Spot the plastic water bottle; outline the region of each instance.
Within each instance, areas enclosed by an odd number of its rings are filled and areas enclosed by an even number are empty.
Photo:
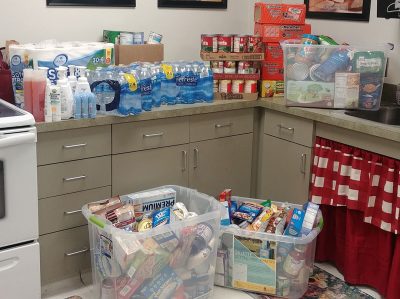
[[[152,88],[151,75],[149,69],[145,67],[146,68],[142,68],[140,75],[140,87],[141,91],[142,109],[146,111],[151,111],[153,104],[152,92]]]
[[[174,70],[174,66],[168,63],[164,63],[162,66],[162,71],[160,72],[161,82],[161,99],[162,103],[164,103],[168,105],[175,105],[176,103],[177,92],[176,83],[176,71]]]
[[[114,100],[115,94],[115,92],[109,83],[104,83],[103,88],[103,101],[104,105],[110,103]],[[106,74],[105,79],[108,80],[112,81],[114,80],[112,71],[107,71]]]
[[[202,89],[204,93],[204,97],[203,100],[208,103],[213,102],[214,98],[214,76],[211,68],[207,66],[204,67],[204,68],[207,75],[204,81],[204,85],[203,85]]]
[[[151,66],[152,84],[153,107],[160,107],[161,105],[161,83],[160,68],[156,66],[153,66],[152,68]]]
[[[197,76],[195,73],[191,64],[186,64],[183,69],[183,71],[179,79],[179,84],[177,80],[177,85],[181,87],[181,95],[182,103],[187,104],[193,104],[195,101],[195,93],[197,86]]]
[[[120,73],[120,77],[119,81],[121,88],[120,102],[118,110],[122,115],[130,115],[128,114],[135,115],[140,114],[142,110],[141,94],[140,85],[140,81],[136,71],[132,70],[129,74],[127,73]]]
[[[173,65],[176,69],[176,86],[177,92],[176,101],[179,105],[179,103],[184,103],[184,94],[186,93],[185,86],[185,80],[186,70],[185,65],[181,64],[177,65]]]
[[[201,68],[199,64],[198,63],[194,63],[192,66],[192,69],[195,77],[196,85],[194,86],[192,91],[194,99],[194,102],[202,102],[204,97],[204,93],[202,89],[203,89],[204,81],[202,77],[201,76]]]
[[[105,111],[105,108],[103,96],[103,88],[105,83],[101,83],[94,87],[92,91],[95,94],[97,102],[100,104],[100,109],[101,111]],[[94,73],[91,77],[91,84],[103,80],[102,71],[101,73],[102,68],[101,67],[97,67]]]

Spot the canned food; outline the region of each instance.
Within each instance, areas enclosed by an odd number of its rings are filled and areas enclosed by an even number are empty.
[[[211,68],[214,74],[215,73],[223,73],[224,71],[224,62],[222,61],[211,61]]]
[[[230,80],[220,80],[219,83],[219,92],[222,93],[231,93],[232,91],[232,81]]]
[[[219,92],[219,80],[213,80],[213,92],[215,93]]]
[[[248,39],[249,39],[248,35],[237,35],[235,36],[234,37],[234,43],[233,52],[238,53],[243,53],[247,52],[248,43]]]
[[[264,51],[263,43],[262,42],[262,38],[258,36],[249,36],[248,39],[248,52],[251,53],[263,53]]]
[[[233,80],[232,83],[232,93],[244,93],[244,80]]]
[[[233,49],[233,35],[219,35],[218,38],[218,51],[220,52],[231,53]]]
[[[244,89],[244,93],[257,93],[257,81],[253,80],[246,80],[245,83]]]
[[[277,282],[277,286],[276,295],[282,297],[286,297],[289,295],[290,291],[290,280],[286,277],[282,276],[278,276]]]
[[[229,74],[235,74],[236,72],[236,62],[234,61],[225,61],[224,64],[224,73]]]
[[[218,52],[218,35],[212,35],[202,34],[201,37],[201,51],[206,52],[213,53]]]
[[[241,61],[239,62],[238,63],[238,74],[251,74],[253,72],[252,63],[247,61]]]

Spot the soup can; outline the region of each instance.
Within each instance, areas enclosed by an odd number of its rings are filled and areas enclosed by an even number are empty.
[[[224,64],[224,73],[229,74],[235,74],[236,72],[236,62],[234,61],[225,61]]]
[[[252,67],[252,63],[248,61],[242,61],[238,62],[238,74],[251,74],[253,70]]]
[[[201,51],[205,52],[214,53],[218,52],[218,35],[214,35],[202,34],[201,37]]]
[[[249,39],[248,35],[237,35],[235,36],[234,37],[234,43],[233,52],[238,53],[243,53],[247,52],[248,43],[248,39]]]
[[[224,71],[224,62],[222,61],[211,61],[210,63],[212,71],[214,72],[212,73],[223,73]]]
[[[233,35],[219,35],[218,38],[218,51],[221,52],[227,53],[231,53],[233,49]]]
[[[246,80],[245,83],[244,89],[244,93],[257,93],[257,81],[255,80]]]
[[[248,41],[248,52],[251,53],[263,53],[264,51],[264,49],[262,41],[262,37],[256,36],[249,36]]]
[[[232,81],[230,80],[220,80],[219,83],[219,92],[222,93],[232,93]]]
[[[232,80],[232,93],[244,93],[244,84],[245,86],[244,80]]]
[[[213,80],[213,91],[214,93],[218,93],[219,91],[219,80]]]

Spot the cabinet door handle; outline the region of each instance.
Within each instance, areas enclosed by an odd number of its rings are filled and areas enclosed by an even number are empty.
[[[77,210],[73,211],[65,211],[64,214],[66,215],[70,215],[77,214],[82,212],[82,210]]]
[[[83,249],[73,252],[71,252],[65,253],[65,256],[69,257],[85,253],[89,251],[89,249],[85,247]]]
[[[300,171],[304,176],[306,172],[306,162],[307,156],[306,154],[302,154],[301,156],[301,160]]]
[[[182,151],[182,171],[186,171],[187,167],[187,151]]]
[[[160,137],[164,135],[164,132],[159,132],[161,133],[147,134],[143,134],[143,137],[146,138],[156,137]]]
[[[67,145],[63,145],[63,148],[66,149],[71,149],[85,147],[87,146],[87,143],[83,143],[81,144]]]
[[[277,125],[280,130],[283,130],[281,129],[289,131],[293,134],[295,129],[291,127],[287,127],[281,124],[279,124]]]
[[[230,123],[225,123],[227,124],[215,124],[215,128],[217,128],[230,127],[234,124]]]
[[[198,167],[199,151],[196,147],[194,150],[194,163],[193,168],[197,168]]]
[[[82,180],[86,179],[86,175],[84,175],[80,176],[67,178],[63,178],[63,181],[67,182],[79,180]]]

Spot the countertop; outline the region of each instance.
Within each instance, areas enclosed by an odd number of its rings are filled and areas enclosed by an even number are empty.
[[[40,133],[96,126],[139,121],[177,117],[216,112],[248,108],[260,107],[282,112],[323,123],[379,137],[398,142],[400,142],[400,126],[391,126],[346,115],[343,110],[320,109],[310,108],[286,107],[282,96],[270,99],[262,98],[255,101],[239,100],[218,100],[211,103],[200,103],[189,105],[184,105],[164,106],[157,108],[150,112],[145,112],[139,115],[126,117],[108,116],[104,116],[100,115],[94,119],[67,120],[53,123],[37,123],[36,126],[39,134]]]

